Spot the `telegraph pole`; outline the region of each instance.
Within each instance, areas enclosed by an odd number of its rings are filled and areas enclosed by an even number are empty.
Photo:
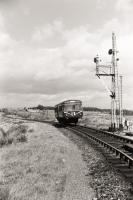
[[[122,102],[123,98],[123,87],[122,78],[124,77],[120,76],[120,129],[123,130],[123,100]]]

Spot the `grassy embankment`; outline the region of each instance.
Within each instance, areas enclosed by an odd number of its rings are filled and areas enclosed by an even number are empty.
[[[3,145],[8,145],[14,143],[22,142],[26,142],[27,140],[26,134],[27,130],[27,126],[23,125],[19,125],[17,126],[13,126],[7,131],[6,131],[2,128],[0,128],[0,147],[5,146]]]
[[[65,164],[67,159],[68,161],[72,157],[71,162],[75,159],[75,154],[73,157],[73,147],[66,141],[65,137],[58,133],[55,128],[46,124],[36,122],[36,123],[27,122],[27,123],[21,121],[21,124],[11,123],[13,124],[11,128],[5,132],[3,129],[1,132],[2,138],[2,142],[0,154],[0,199],[5,200],[45,200],[61,200],[66,182],[66,177],[69,169],[72,163]],[[25,140],[21,139],[24,137],[25,134]]]

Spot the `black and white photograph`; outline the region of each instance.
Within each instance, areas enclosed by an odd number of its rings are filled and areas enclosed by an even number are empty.
[[[98,0],[0,0],[0,200],[133,200],[133,52],[133,0]]]

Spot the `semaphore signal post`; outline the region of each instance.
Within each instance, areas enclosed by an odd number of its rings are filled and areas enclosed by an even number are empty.
[[[111,88],[110,92],[111,102],[111,125],[110,129],[111,131],[122,130],[123,128],[123,120],[122,101],[122,76],[119,76],[118,71],[118,67],[117,62],[118,64],[119,59],[117,56],[118,50],[117,52],[116,43],[116,37],[114,33],[112,33],[112,49],[109,49],[108,54],[111,55],[112,55],[111,64],[109,65],[100,65],[100,60],[98,54],[94,59],[95,64],[96,62],[96,75],[100,78],[103,76],[107,76],[111,77]]]

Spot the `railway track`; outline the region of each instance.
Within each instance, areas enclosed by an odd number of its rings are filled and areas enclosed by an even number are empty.
[[[130,182],[131,180],[132,187],[131,191],[133,194],[133,153],[132,153],[128,151],[123,148],[126,143],[133,145],[133,140],[108,132],[86,127],[80,126],[67,126],[66,129],[90,140],[93,145],[95,145],[95,148],[103,153],[108,161],[114,165]]]

